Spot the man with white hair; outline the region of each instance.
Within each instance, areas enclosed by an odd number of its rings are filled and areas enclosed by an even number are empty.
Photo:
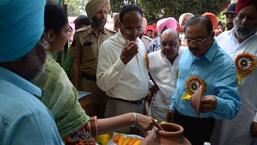
[[[184,28],[188,20],[194,16],[192,13],[184,13],[180,15],[179,20],[180,29],[184,32]]]
[[[179,20],[179,37],[181,41],[181,46],[185,46],[186,47],[187,45],[187,41],[186,43],[185,37],[184,28],[188,20],[194,16],[192,13],[182,13],[184,14],[180,15]]]
[[[93,93],[87,97],[87,99],[91,105],[88,106],[87,105],[87,110],[91,110],[91,112],[86,112],[90,115],[96,115],[101,118],[104,117],[104,112],[107,99],[104,92],[99,89],[96,84],[96,72],[98,60],[97,58],[100,46],[104,40],[115,34],[115,32],[107,29],[104,27],[107,21],[107,15],[110,9],[110,0],[92,0],[87,3],[86,8],[87,15],[91,20],[91,25],[80,29],[75,33],[75,37],[73,45],[71,50],[73,62],[72,67],[72,75],[71,79],[74,86],[79,90],[87,91]],[[93,108],[88,107],[90,106]]]

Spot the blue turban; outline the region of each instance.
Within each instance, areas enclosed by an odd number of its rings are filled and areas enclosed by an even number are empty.
[[[0,62],[14,61],[22,57],[30,52],[36,45],[40,40],[44,30],[44,9],[46,0],[1,0],[0,3]]]

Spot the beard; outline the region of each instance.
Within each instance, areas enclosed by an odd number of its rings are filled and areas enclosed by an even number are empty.
[[[17,61],[17,65],[18,64],[15,70],[13,71],[16,73],[27,80],[31,80],[40,73],[43,73],[44,71],[44,64],[46,57],[46,51],[39,43],[31,52],[23,57]]]
[[[92,19],[91,26],[100,30],[104,29],[104,27],[106,23],[106,19],[100,19],[96,17],[93,17]]]
[[[44,63],[46,59],[46,49],[44,45],[40,42],[29,52],[29,53],[15,61],[5,62],[0,63],[0,66],[10,70],[20,76],[29,81],[33,79],[38,73],[40,73],[44,72]]]
[[[257,29],[257,28],[243,27],[237,27],[235,24],[236,34],[238,38],[239,36],[239,38],[244,40],[248,38],[254,34],[256,33]]]

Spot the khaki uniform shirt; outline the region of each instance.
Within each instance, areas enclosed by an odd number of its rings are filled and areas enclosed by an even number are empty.
[[[107,29],[103,29],[105,30],[99,34],[99,36],[92,30],[91,26],[87,26],[89,27],[85,27],[78,30],[77,31],[75,35],[75,44],[73,44],[72,53],[72,57],[75,58],[80,58],[81,62],[79,68],[80,66],[80,72],[86,73],[88,75],[95,77],[96,75],[97,64],[98,60],[97,61],[98,56],[99,48],[103,41],[115,34],[115,32]]]
[[[80,59],[80,66],[78,66],[80,71],[79,84],[78,88],[79,90],[83,90],[92,93],[86,97],[88,98],[82,102],[84,108],[86,108],[87,112],[90,116],[92,116],[96,115],[100,117],[105,117],[103,116],[105,109],[105,105],[107,101],[107,97],[105,97],[105,93],[98,88],[96,82],[96,74],[98,59],[98,54],[100,46],[106,39],[115,34],[115,32],[110,30],[106,29],[98,35],[92,30],[91,26],[89,26],[80,29],[76,31],[74,38],[75,38],[74,42],[72,46],[71,52],[73,59],[76,58]]]

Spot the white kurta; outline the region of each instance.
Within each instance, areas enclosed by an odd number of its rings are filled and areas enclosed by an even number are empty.
[[[158,85],[159,89],[153,98],[150,107],[150,114],[158,119],[162,121],[166,121],[166,116],[168,112],[171,101],[171,97],[174,91],[175,91],[176,85],[178,66],[179,54],[171,65],[170,61],[166,58],[166,56],[162,54],[161,50],[156,51],[148,54],[149,66],[149,71],[153,79],[157,85]]]
[[[97,77],[97,85],[110,96],[114,98],[118,98],[126,100],[134,101],[139,100],[145,97],[147,93],[149,84],[148,79],[148,73],[145,62],[144,58],[144,54],[146,53],[145,49],[144,44],[138,37],[137,41],[138,47],[138,52],[126,65],[121,61],[120,57],[122,49],[125,45],[126,41],[120,32],[118,32],[113,36],[104,41],[100,47],[99,52],[98,58]]]
[[[161,49],[157,51],[153,52],[148,55],[149,61],[149,71],[156,84],[158,85],[159,89],[157,93],[154,97],[151,105],[156,106],[160,108],[167,109],[169,109],[170,104],[171,100],[172,93],[173,93],[176,87],[177,74],[178,66],[178,61],[179,56],[175,59],[173,64],[171,64],[169,60],[166,57],[166,56],[161,53]]]
[[[257,109],[257,68],[251,74],[245,77],[242,81],[239,86],[239,90],[241,105],[239,112],[235,118],[231,120],[216,121],[215,129],[212,137],[212,145],[257,145],[257,139],[252,138],[250,135],[250,125],[253,121],[257,122],[257,113],[256,115]],[[218,44],[228,52],[234,60],[240,53],[246,52],[255,55],[257,58],[257,33],[246,40],[239,44],[236,40],[234,33],[234,30],[230,30],[232,31],[224,32],[218,40]]]

